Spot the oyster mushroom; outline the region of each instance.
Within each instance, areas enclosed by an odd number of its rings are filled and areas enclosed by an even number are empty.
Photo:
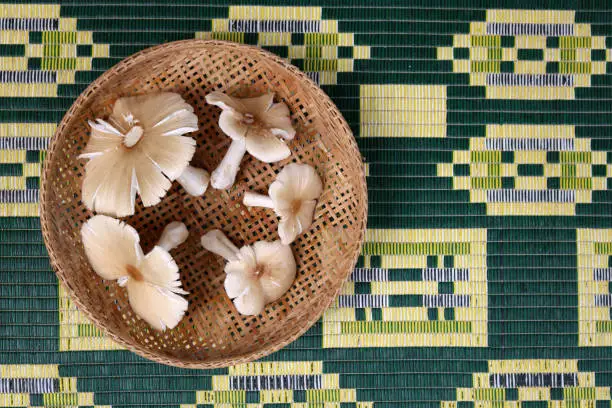
[[[220,230],[212,230],[202,236],[201,241],[204,248],[224,258],[228,261],[225,267],[226,276],[224,286],[227,294],[232,299],[238,312],[244,315],[258,315],[263,311],[265,305],[278,299],[289,289],[296,275],[296,263],[290,247],[283,244],[279,241],[270,242],[260,241],[256,242],[251,246],[247,245],[238,250]]]
[[[294,241],[296,237],[308,229],[312,223],[317,200],[322,192],[322,183],[314,168],[305,164],[290,163],[278,175],[276,179],[269,187],[268,196],[251,192],[246,192],[243,201],[246,206],[266,207],[274,210],[280,219],[278,231],[282,244],[288,245]]]
[[[96,215],[87,221],[80,230],[86,255],[94,271],[105,280],[117,280],[118,285],[126,287],[129,302],[134,312],[154,328],[163,331],[167,328],[172,329],[179,323],[188,307],[188,301],[180,295],[188,293],[182,290],[177,265],[168,251],[183,242],[187,238],[186,227],[181,223],[170,223],[162,234],[162,240],[145,256],[139,243],[139,235],[135,229],[122,221],[103,215]]]
[[[136,192],[140,195],[144,206],[151,206],[159,203],[170,187],[173,180],[177,180],[190,195],[204,195],[210,177],[207,171],[189,166],[197,145],[194,139],[183,135],[198,129],[198,120],[191,106],[184,101],[180,95],[166,92],[156,94],[122,98],[118,99],[108,120],[97,119],[89,122],[91,129],[91,137],[80,158],[89,159],[85,167],[85,176],[83,181],[82,196],[83,203],[90,209],[97,212],[120,217],[134,214]]]
[[[206,96],[207,103],[220,107],[222,111],[219,120],[219,125],[222,131],[232,139],[229,149],[219,165],[213,172],[211,178],[211,185],[217,189],[228,189],[233,185],[243,156],[247,152],[258,160],[268,163],[280,161],[290,156],[290,150],[282,139],[289,140],[294,139],[295,131],[291,124],[289,108],[283,103],[273,103],[274,94],[270,93],[255,98],[234,98],[219,92],[212,92]]]

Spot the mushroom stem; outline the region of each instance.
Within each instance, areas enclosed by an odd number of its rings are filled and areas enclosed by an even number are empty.
[[[144,130],[141,126],[134,126],[125,134],[124,139],[124,145],[129,148],[130,148],[137,144],[140,139],[142,138]]]
[[[219,230],[212,230],[201,237],[201,243],[204,248],[222,257],[228,261],[234,261],[238,259],[239,249]]]
[[[243,200],[243,204],[250,207],[263,207],[273,209],[274,207],[274,202],[269,196],[261,194],[249,192],[246,192]]]
[[[169,252],[171,250],[175,248],[181,244],[187,239],[189,234],[185,224],[181,222],[175,221],[170,223],[165,227],[159,240],[157,244],[160,247]]]
[[[211,185],[216,189],[227,189],[232,186],[236,177],[242,159],[246,152],[246,138],[241,140],[232,140],[229,149],[219,165],[213,172],[211,178]]]
[[[210,179],[210,174],[206,170],[198,168],[191,166],[187,166],[181,175],[177,178],[177,182],[185,189],[187,193],[193,196],[202,196],[206,190]]]

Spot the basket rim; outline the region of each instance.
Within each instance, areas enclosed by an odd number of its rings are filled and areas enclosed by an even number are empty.
[[[332,100],[319,86],[300,70],[275,54],[252,45],[236,43],[230,41],[189,39],[165,43],[147,48],[125,58],[112,67],[91,83],[75,100],[58,125],[51,139],[44,162],[42,172],[39,204],[42,236],[49,255],[51,265],[61,284],[81,312],[107,336],[124,348],[146,359],[167,365],[183,368],[200,369],[220,368],[253,361],[274,353],[296,340],[315,324],[338,296],[343,285],[339,284],[333,295],[319,303],[316,313],[311,318],[302,320],[295,332],[285,338],[254,352],[241,353],[230,357],[219,356],[206,360],[198,360],[159,355],[137,343],[131,343],[114,334],[106,323],[96,318],[67,283],[64,278],[66,272],[59,261],[50,232],[47,205],[47,181],[52,168],[53,157],[56,153],[58,141],[79,107],[88,100],[90,94],[103,86],[128,66],[139,60],[150,58],[174,48],[185,49],[207,46],[214,46],[246,49],[259,55],[296,75],[299,80],[306,83],[318,94],[317,96],[334,107],[346,128],[350,130],[345,118]],[[359,244],[352,254],[348,254],[351,260],[350,267],[340,275],[341,281],[345,282],[356,265],[365,236],[368,211],[368,199],[366,179],[362,155],[358,158],[362,162],[359,187],[363,190],[363,209],[360,215],[362,223],[357,240]],[[354,135],[350,132],[349,144],[359,153]]]

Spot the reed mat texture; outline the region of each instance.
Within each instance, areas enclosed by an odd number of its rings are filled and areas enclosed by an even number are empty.
[[[428,408],[611,407],[612,361],[612,5],[609,1],[457,0],[336,0],[256,1],[69,0],[45,3],[0,3],[0,357],[0,407],[171,407]],[[57,282],[42,242],[38,212],[38,190],[41,165],[50,136],[80,91],[122,58],[152,45],[189,38],[220,39],[259,45],[286,59],[310,75],[335,102],[351,126],[367,165],[369,212],[366,240],[357,268],[334,305],[311,330],[284,349],[257,362],[208,371],[173,368],[148,361],[117,346],[103,335],[80,313]]]

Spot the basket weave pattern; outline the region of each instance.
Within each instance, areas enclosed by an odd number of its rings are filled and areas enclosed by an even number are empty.
[[[362,160],[349,127],[331,100],[301,72],[271,54],[254,47],[218,41],[189,40],[159,46],[141,52],[123,61],[96,80],[76,101],[59,125],[46,157],[41,193],[41,217],[43,234],[54,269],[76,304],[113,339],[138,354],[161,363],[194,368],[212,368],[250,361],[275,351],[294,340],[312,325],[336,296],[355,263],[365,231],[367,206],[367,195]],[[199,131],[193,134],[199,144],[191,164],[212,171],[219,164],[231,141],[218,128],[219,109],[206,104],[204,96],[213,90],[241,97],[255,96],[271,91],[289,106],[298,135],[289,144],[293,155],[282,163],[266,164],[245,155],[234,187],[228,191],[209,189],[203,197],[190,197],[176,182],[159,205],[146,208],[137,200],[136,215],[124,219],[139,231],[144,252],[152,248],[167,222],[182,220],[190,230],[189,240],[171,252],[179,267],[183,286],[188,292],[189,308],[187,314],[175,329],[162,333],[153,330],[132,312],[124,289],[97,276],[88,263],[80,238],[81,225],[93,215],[80,200],[85,161],[76,159],[87,143],[89,131],[87,120],[109,115],[117,97],[155,92],[160,90],[178,92],[193,106],[199,118]],[[270,209],[244,207],[241,202],[245,191],[265,192],[280,170],[291,161],[310,164],[316,168],[324,184],[312,227],[292,244],[298,268],[297,278],[289,291],[279,300],[266,306],[263,315],[252,317],[238,315],[223,288],[225,261],[201,248],[199,237],[210,229],[219,228],[238,246],[261,240],[277,240],[277,218]]]

